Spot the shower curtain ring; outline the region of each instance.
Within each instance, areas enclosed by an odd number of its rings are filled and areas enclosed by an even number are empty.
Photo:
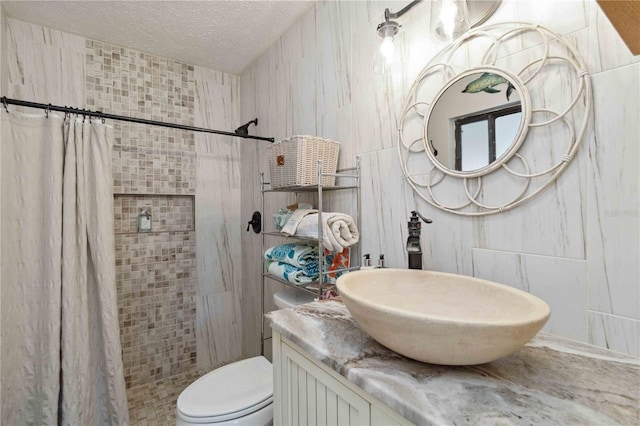
[[[46,118],[49,118],[49,114],[51,106],[51,104],[49,103],[45,111],[45,114]]]
[[[6,112],[9,113],[8,107],[7,104],[7,98],[3,96],[2,99],[2,103]]]

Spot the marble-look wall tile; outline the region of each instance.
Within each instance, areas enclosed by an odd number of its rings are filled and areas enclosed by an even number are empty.
[[[255,356],[260,354],[260,340],[261,320],[260,313],[262,273],[263,268],[261,247],[262,243],[262,236],[251,232],[241,232],[242,254],[241,258],[242,272],[241,312],[242,322],[242,352],[244,356]],[[268,77],[266,61],[264,56],[242,75],[240,84],[242,88],[241,104],[242,116],[243,121],[257,117],[263,124],[258,127],[257,133],[264,136],[276,136],[273,123],[270,119],[271,112],[267,101],[263,97],[268,90]],[[260,180],[259,171],[265,172],[268,166],[264,158],[266,154],[266,143],[257,142],[241,144],[241,217],[248,221],[254,211],[259,211],[263,214],[261,203]]]
[[[242,281],[241,304],[244,308],[241,312],[242,322],[242,353],[246,356],[255,356],[260,354],[260,325],[261,320],[260,313],[262,273],[263,269],[261,244],[262,246],[262,237],[252,232],[243,232],[241,237],[242,253],[241,261],[242,267]],[[242,155],[242,185],[241,214],[243,218],[250,218],[253,211],[261,211],[259,182],[256,170],[260,170],[258,149],[256,145],[243,145],[241,149]]]
[[[583,144],[584,149],[580,150],[569,166],[554,184],[523,206],[497,215],[491,215],[478,219],[474,224],[474,239],[477,247],[498,250],[581,259],[585,258],[586,177],[587,159],[586,147],[589,141],[585,140]],[[504,193],[507,179],[497,174],[483,181],[484,187],[490,191],[492,183],[496,194]]]
[[[7,45],[8,97],[36,102],[60,105],[70,105],[80,108],[85,108],[85,42],[83,38],[9,18],[7,18]]]
[[[581,1],[581,0],[558,1],[554,0],[539,0],[534,2],[526,1],[512,0],[510,1],[504,1],[492,17],[490,22],[503,22],[507,21],[526,22],[543,25],[560,34],[566,34],[588,26],[590,10],[592,5],[592,0]]]
[[[316,31],[318,52],[317,71],[318,81],[317,86],[318,114],[322,115],[336,108],[342,107],[351,103],[351,16],[352,2],[328,2],[318,7],[316,15],[316,28],[333,28],[333,31]]]
[[[213,295],[197,296],[197,322],[196,326],[197,344],[197,362],[198,368],[209,369],[221,364],[231,362],[241,357],[241,324],[238,301],[238,294],[236,291],[220,292]]]
[[[593,77],[595,113],[595,137],[588,147],[590,161],[589,182],[588,250],[587,255],[589,270],[589,308],[601,312],[640,320],[640,267],[638,261],[640,254],[638,242],[640,238],[640,182],[638,136],[640,129],[638,96],[640,92],[640,64],[635,64],[598,74]]]
[[[236,183],[226,182],[214,173],[215,170],[224,170],[226,159],[206,154],[199,154],[197,165],[199,173],[196,192],[206,194],[202,196],[196,195],[196,227],[198,231],[198,253],[199,295],[210,295],[232,291],[239,283],[242,275],[239,263],[240,255],[240,235],[242,223],[239,216],[240,208],[240,194]]]
[[[242,268],[242,279],[241,306],[245,307],[241,310],[242,326],[242,352],[244,356],[254,356],[260,354],[260,309],[261,293],[259,287],[262,283],[261,236],[252,232],[243,232],[241,236],[242,252],[241,262]],[[253,211],[261,210],[260,178],[258,171],[265,171],[260,164],[261,155],[265,155],[266,147],[260,143],[241,144],[241,217],[250,218]],[[260,82],[265,80],[257,78],[260,64],[265,64],[264,56],[242,73],[240,84],[242,88],[240,106],[243,120],[258,117],[262,123],[257,130],[257,134],[268,135],[272,128],[269,116],[264,114],[268,113],[267,102],[262,101],[261,94],[266,88]],[[262,65],[266,71],[267,67]]]
[[[232,131],[243,123],[240,119],[240,81],[238,76],[195,66],[194,71],[195,90],[194,119],[194,126],[234,132]],[[230,166],[222,174],[227,175],[230,182],[235,182],[239,185],[238,163],[239,147],[243,140],[227,136],[205,133],[195,133],[195,148],[197,153],[205,153],[219,156],[229,160]],[[258,129],[251,124],[250,133],[254,133]]]
[[[80,53],[84,53],[85,49],[86,39],[82,37],[69,33],[15,19],[9,18],[10,23],[13,28],[17,30],[18,28],[22,38],[33,42],[57,47],[67,51],[72,51]]]
[[[408,234],[407,227],[408,213],[412,208],[407,205],[404,192],[400,190],[403,186],[402,175],[397,165],[396,150],[383,150],[361,155],[362,165],[361,194],[362,198],[362,222],[360,226],[361,234],[360,247],[361,253],[370,253],[375,262],[379,254],[385,254],[387,267],[404,267],[407,263],[405,245]],[[380,180],[375,177],[385,175],[384,180]],[[403,210],[402,206],[406,206]]]
[[[317,109],[316,86],[317,60],[316,29],[316,8],[311,8],[262,56],[243,73],[240,82],[242,89],[241,106],[243,123],[258,116],[261,125],[255,130],[258,135],[273,137],[278,141],[295,134],[317,134]],[[241,298],[242,314],[242,351],[244,356],[253,356],[260,353],[260,338],[261,320],[260,313],[262,274],[262,244],[260,235],[250,232],[242,232],[242,294]],[[265,208],[262,212],[259,171],[265,172],[265,182],[270,181],[266,147],[268,143],[256,141],[241,144],[241,163],[242,185],[241,216],[245,224],[254,211],[261,211],[266,229],[273,230],[271,214],[280,208],[293,203],[296,198],[291,194],[268,194],[265,198]],[[270,301],[273,293],[284,288],[281,284],[268,282],[265,300]]]
[[[4,94],[8,94],[8,33],[7,29],[8,25],[8,21],[3,9],[0,6],[0,92]]]
[[[340,149],[338,159],[338,169],[351,167],[355,167],[355,157],[357,153],[354,141],[352,139],[352,130],[353,124],[351,119],[352,115],[352,105],[348,104],[343,107],[333,109],[324,114],[318,115],[316,127],[318,136],[328,138],[340,142]]]
[[[408,183],[404,182],[403,186],[407,199],[411,199],[414,203],[408,203],[413,209],[417,209],[422,215],[434,221],[430,224],[422,224],[421,240],[423,251],[423,269],[469,275],[473,275],[471,247],[473,247],[472,230],[473,219],[462,217],[455,221],[451,221],[450,214],[437,209],[416,195]]]
[[[586,261],[567,259],[556,257],[539,256],[479,249],[473,249],[473,276],[501,283],[530,293],[542,299],[550,306],[551,316],[543,330],[558,335],[582,341],[586,340],[587,333],[586,326]]]
[[[197,265],[198,278],[197,295],[197,363],[199,368],[210,369],[219,364],[237,359],[241,353],[241,328],[240,299],[242,276],[241,264],[240,169],[240,144],[254,141],[212,134],[198,133],[195,138],[197,160],[196,165],[196,189]],[[195,105],[194,126],[231,131],[240,125],[239,77],[199,67],[194,68],[195,91]]]
[[[588,342],[592,344],[619,352],[633,355],[640,356],[640,321],[596,312],[588,311],[588,330],[589,328]]]
[[[283,102],[279,104],[286,112],[287,121],[286,125],[287,135],[302,135],[306,134],[317,135],[316,122],[317,100],[316,92],[314,89],[315,84],[310,85],[306,84],[309,80],[314,81],[316,77],[315,69],[316,67],[316,58],[306,58],[301,62],[287,64],[287,72],[279,76],[278,80],[278,86],[282,88],[282,93],[287,94],[286,97],[277,98]]]
[[[396,137],[396,124],[401,103],[399,93],[395,89],[393,76],[374,73],[376,53],[379,47],[375,34],[377,24],[373,23],[359,29],[352,39],[352,56],[353,71],[352,94],[353,134],[352,139],[358,153],[362,153],[389,148],[394,145]]]

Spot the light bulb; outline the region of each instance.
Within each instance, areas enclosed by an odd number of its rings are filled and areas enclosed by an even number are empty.
[[[432,22],[435,34],[439,39],[447,42],[451,42],[470,29],[467,0],[439,0],[439,12],[433,16],[438,18],[436,23]]]
[[[380,52],[383,56],[388,64],[392,64],[394,55],[394,50],[393,37],[384,37],[384,38],[380,46]]]
[[[452,38],[455,26],[455,22],[458,9],[456,5],[453,1],[449,0],[442,0],[441,9],[440,8],[439,18],[442,24],[442,28],[444,33],[448,39]]]

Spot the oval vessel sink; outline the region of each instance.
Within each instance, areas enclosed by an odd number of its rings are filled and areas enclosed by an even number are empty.
[[[489,362],[510,354],[525,344],[543,327],[550,315],[549,306],[542,300],[530,294],[508,286],[481,279],[460,275],[428,271],[384,268],[347,273],[338,278],[337,285],[340,294],[349,311],[361,328],[377,341],[392,350],[412,359],[429,363],[445,365],[473,365]]]

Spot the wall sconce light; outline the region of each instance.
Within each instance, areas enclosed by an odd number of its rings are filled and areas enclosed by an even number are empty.
[[[389,64],[393,61],[394,51],[393,39],[399,30],[400,26],[396,21],[392,21],[387,19],[382,23],[378,25],[377,30],[378,35],[382,40],[380,47],[380,52],[386,61]],[[385,14],[386,18],[386,13],[390,9],[386,9]]]
[[[394,20],[400,17],[422,0],[414,0],[398,12],[392,12],[387,8],[384,13],[385,21],[381,23],[377,26],[377,34],[382,40],[380,47],[380,53],[388,67],[393,62],[395,49],[393,43],[394,38],[397,34],[401,25]]]
[[[467,0],[439,0],[437,9],[433,11],[437,21],[434,31],[437,37],[441,40],[450,42],[462,35],[471,28],[469,17],[469,13],[467,5]]]
[[[503,0],[436,0],[431,11],[431,27],[435,36],[439,39],[450,43],[467,31],[484,23],[494,14],[501,4]],[[374,71],[379,74],[383,74],[390,70],[393,63],[398,64],[395,60],[393,40],[398,33],[401,26],[396,20],[423,0],[415,0],[397,12],[392,12],[387,8],[384,13],[385,20],[377,26],[377,33],[381,41],[374,65]]]

